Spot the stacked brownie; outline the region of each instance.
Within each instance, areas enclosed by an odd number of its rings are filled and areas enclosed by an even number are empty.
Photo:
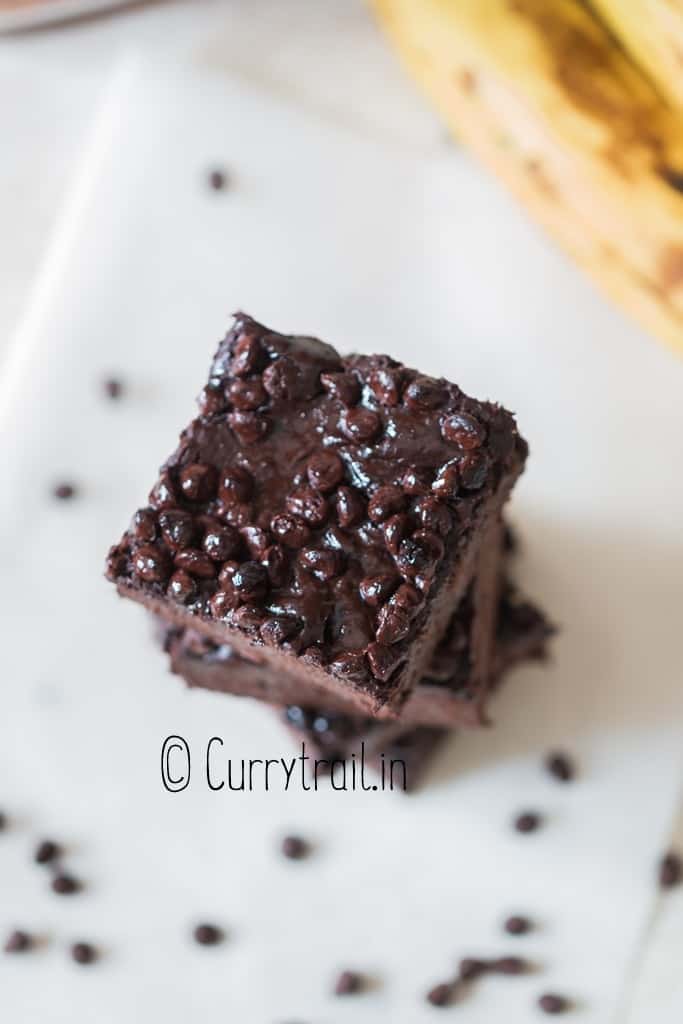
[[[384,356],[342,356],[316,338],[281,336],[241,313],[216,352],[198,410],[128,531],[108,555],[107,574],[122,595],[143,603],[159,620],[172,668],[191,685],[259,698],[274,705],[315,757],[344,758],[363,744],[368,758],[400,752],[413,782],[420,765],[450,728],[483,724],[488,695],[514,663],[542,654],[548,631],[543,615],[517,596],[507,576],[502,510],[526,460],[527,447],[511,414],[498,405],[471,399],[452,383],[427,377]]]

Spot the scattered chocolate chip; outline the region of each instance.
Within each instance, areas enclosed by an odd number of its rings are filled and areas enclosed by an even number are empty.
[[[40,842],[37,846],[34,853],[34,861],[38,864],[46,864],[52,862],[58,858],[61,851],[59,845],[54,841],[47,839]]]
[[[413,509],[414,513],[423,527],[443,537],[447,536],[453,525],[453,520],[451,514],[442,501],[433,496],[425,496],[416,501]]]
[[[220,501],[228,507],[248,502],[252,495],[254,483],[251,474],[241,466],[232,466],[224,468],[220,476],[218,494]]]
[[[133,571],[138,577],[146,582],[166,583],[171,573],[171,561],[167,551],[158,545],[142,545],[133,552]]]
[[[208,183],[211,189],[215,191],[222,191],[226,186],[227,182],[227,178],[224,171],[216,168],[210,171],[208,175]]]
[[[85,942],[77,942],[72,945],[70,951],[72,959],[77,963],[81,965],[87,965],[93,963],[97,958],[97,952],[95,948],[92,944]]]
[[[488,963],[478,958],[467,957],[461,960],[459,966],[459,977],[462,981],[469,982],[474,980],[486,972],[489,968]]]
[[[297,549],[303,547],[310,538],[310,529],[303,521],[295,516],[286,513],[274,516],[271,522],[270,527],[273,534],[285,547]]]
[[[328,548],[305,547],[301,550],[298,556],[298,561],[300,565],[317,579],[324,583],[341,574],[343,566],[343,561],[340,551]]]
[[[380,610],[377,620],[376,639],[381,645],[388,646],[399,642],[409,634],[411,625],[411,617],[409,613],[399,606],[390,603],[383,606]]]
[[[240,411],[249,412],[257,409],[268,402],[268,395],[259,378],[236,378],[230,385],[227,392],[227,396],[234,408]]]
[[[359,973],[352,971],[343,971],[338,977],[334,986],[334,993],[337,995],[345,995],[357,993],[362,989],[363,983],[362,977]]]
[[[542,822],[541,816],[535,812],[522,812],[514,819],[514,826],[517,831],[521,833],[530,833],[536,831],[540,826]]]
[[[75,496],[76,492],[75,486],[71,483],[63,482],[54,486],[53,491],[54,497],[60,500],[68,500]]]
[[[328,493],[334,490],[344,477],[344,464],[337,454],[330,451],[315,454],[309,461],[307,468],[308,479],[311,487],[323,493]]]
[[[286,356],[282,356],[266,367],[262,375],[263,386],[272,399],[281,400],[291,400],[296,398],[299,390],[299,372],[295,363]]]
[[[438,497],[444,500],[450,500],[455,499],[459,491],[459,480],[458,463],[454,461],[443,464],[438,471],[432,487],[433,493]]]
[[[659,867],[659,884],[662,889],[668,889],[673,888],[680,884],[683,877],[683,860],[677,852],[670,851],[661,859]]]
[[[485,482],[488,471],[489,463],[486,455],[480,451],[474,450],[466,453],[462,459],[460,459],[458,466],[459,477],[461,485],[468,490],[477,490],[481,488]]]
[[[407,406],[416,411],[427,411],[437,408],[443,404],[446,399],[446,390],[437,380],[424,376],[419,376],[412,381],[404,391],[403,399]]]
[[[61,895],[73,894],[79,891],[81,887],[80,883],[73,876],[59,872],[52,880],[51,887],[54,892]]]
[[[173,551],[191,546],[196,538],[197,529],[192,515],[188,512],[177,509],[165,509],[158,514],[158,524],[165,544]]]
[[[280,646],[297,634],[301,628],[301,623],[296,617],[280,615],[281,616],[270,616],[260,623],[259,631],[262,640],[267,644],[271,646]]]
[[[385,573],[374,576],[365,577],[359,584],[359,590],[362,600],[371,607],[378,607],[384,604],[396,589],[400,581],[400,577],[394,574]]]
[[[455,413],[444,419],[441,425],[441,434],[447,441],[455,444],[462,449],[467,451],[479,448],[485,439],[485,432],[483,427],[475,418],[464,413]]]
[[[269,583],[268,575],[264,567],[253,561],[249,561],[240,565],[238,569],[233,573],[231,581],[233,589],[243,603],[251,604],[259,601],[266,593]]]
[[[506,956],[493,961],[491,965],[491,969],[499,973],[507,975],[519,975],[525,973],[528,969],[528,965],[526,961],[518,957],[512,956]]]
[[[197,549],[188,547],[181,550],[175,555],[174,562],[174,567],[185,572],[194,577],[202,579],[213,579],[217,574],[217,567],[215,562],[205,553]]]
[[[366,649],[366,654],[372,674],[375,678],[383,682],[387,681],[404,658],[404,655],[394,647],[389,647],[379,643],[371,642]]]
[[[520,915],[514,915],[507,918],[504,923],[504,930],[511,935],[520,935],[528,933],[532,928],[532,923],[527,917]]]
[[[205,553],[212,561],[223,562],[235,556],[238,552],[241,545],[240,536],[236,530],[229,526],[212,526],[206,531],[202,544]]]
[[[223,933],[221,929],[214,925],[209,923],[203,923],[196,926],[193,932],[193,936],[196,942],[201,945],[215,945],[221,942],[223,938]]]
[[[198,407],[201,415],[207,417],[219,414],[226,410],[227,404],[225,394],[223,389],[215,386],[206,386],[200,393],[197,400]]]
[[[365,657],[362,653],[350,651],[337,655],[332,661],[329,666],[331,672],[338,675],[343,678],[358,682],[365,681],[368,677],[368,668]]]
[[[148,499],[150,506],[157,511],[166,508],[171,507],[177,504],[174,485],[168,472],[164,471],[150,492]]]
[[[214,466],[201,463],[192,463],[183,467],[178,474],[178,479],[180,490],[184,498],[191,502],[206,502],[215,497],[217,482],[217,473]]]
[[[573,780],[575,776],[575,771],[573,762],[567,754],[560,752],[552,752],[547,757],[545,761],[546,768],[550,775],[559,781],[564,782],[568,782]]]
[[[320,383],[330,397],[336,399],[349,408],[355,405],[360,397],[360,385],[356,377],[352,373],[330,372],[320,374]]]
[[[267,360],[267,354],[259,338],[253,333],[246,331],[237,339],[233,348],[230,369],[233,375],[239,377],[246,377],[259,371],[264,367]]]
[[[239,532],[245,542],[251,556],[255,559],[260,560],[269,546],[271,541],[269,534],[266,530],[253,524],[250,524],[241,528]]]
[[[548,1014],[559,1014],[565,1012],[571,1007],[566,997],[557,994],[547,993],[540,996],[538,1000],[538,1005],[541,1010]]]
[[[31,937],[28,933],[20,930],[14,930],[8,937],[4,945],[4,951],[7,953],[21,953],[30,950],[33,944]]]
[[[309,852],[309,845],[305,840],[297,836],[289,835],[283,838],[281,845],[281,851],[284,857],[296,860],[303,859]]]
[[[408,537],[412,529],[412,524],[409,516],[402,514],[398,514],[393,516],[382,525],[382,533],[387,548],[390,553],[395,556],[397,555],[402,541]]]
[[[386,485],[377,489],[368,502],[368,517],[375,523],[379,523],[400,512],[404,509],[407,500],[403,491],[398,487],[391,485]]]
[[[400,369],[388,368],[379,368],[371,372],[368,379],[368,384],[376,399],[381,405],[390,406],[396,406],[400,400],[402,376]]]
[[[137,540],[148,542],[152,541],[156,538],[157,526],[157,520],[154,510],[150,508],[140,508],[133,517],[132,530]]]
[[[347,410],[340,420],[340,428],[343,434],[351,441],[358,444],[369,442],[374,439],[381,430],[382,424],[379,415],[371,410],[360,407]]]
[[[120,398],[123,392],[123,386],[122,382],[119,378],[112,377],[104,379],[103,383],[103,389],[106,396],[113,400]]]
[[[197,595],[197,586],[193,578],[186,572],[182,570],[178,570],[172,574],[168,584],[166,592],[170,598],[181,604],[187,603]]]
[[[360,493],[349,486],[340,486],[336,493],[334,501],[339,526],[345,529],[355,525],[362,520],[365,514],[365,503]]]
[[[446,1007],[452,1003],[454,992],[454,987],[453,983],[440,983],[435,986],[427,993],[426,998],[429,1003],[436,1007]]]
[[[411,466],[403,475],[400,482],[405,493],[414,496],[424,496],[430,493],[433,480],[433,474],[429,469],[413,466]]]
[[[291,514],[303,520],[311,526],[321,526],[327,521],[329,511],[327,501],[323,495],[309,487],[302,487],[285,499],[286,510]]]
[[[427,531],[418,531],[401,542],[396,559],[396,565],[403,576],[413,579],[418,576],[429,577],[433,576],[444,552],[443,542],[437,535]]]

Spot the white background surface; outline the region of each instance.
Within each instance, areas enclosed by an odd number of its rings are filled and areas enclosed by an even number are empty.
[[[404,84],[356,4],[259,5],[258,16],[232,4],[177,4],[44,36],[2,42],[3,103],[2,260],[4,336],[25,311],[30,280],[117,48],[133,38],[146,50],[191,50],[191,66],[178,93],[149,79],[111,107],[88,154],[78,205],[87,218],[69,218],[41,289],[13,356],[12,417],[2,425],[23,443],[3,472],[2,565],[11,643],[3,673],[0,772],[17,825],[1,842],[5,877],[0,926],[22,923],[52,934],[40,962],[0,962],[12,1021],[191,1019],[428,1021],[438,1013],[420,1003],[425,987],[445,977],[460,953],[524,951],[544,968],[533,978],[486,983],[467,1003],[468,1021],[532,1020],[534,994],[555,987],[580,999],[579,1019],[674,1023],[680,1016],[681,897],[658,901],[651,876],[673,820],[680,767],[680,675],[676,630],[681,611],[681,480],[670,471],[681,451],[681,364],[611,312],[460,152],[443,145],[440,129]],[[280,327],[315,331],[344,348],[384,349],[512,405],[533,445],[533,460],[515,507],[528,542],[521,575],[564,626],[553,668],[523,672],[499,703],[496,733],[459,739],[436,766],[434,785],[417,799],[323,794],[165,796],[157,778],[158,748],[165,732],[180,731],[200,742],[216,730],[235,756],[287,753],[287,742],[262,709],[210,695],[188,695],[164,673],[138,610],[119,605],[98,578],[101,554],[150,485],[150,474],[191,409],[211,345],[237,304]],[[26,862],[32,836],[47,831],[73,838],[72,865],[89,881],[89,891],[65,906]],[[555,787],[538,770],[541,753],[558,742],[578,753],[583,779],[572,790]],[[378,988],[342,1006],[327,995],[330,978],[346,964],[377,972]],[[319,839],[319,854],[307,865],[281,865],[273,851],[281,830],[292,826]],[[63,960],[63,944],[80,935],[104,943],[108,956],[87,976]],[[185,935],[197,915],[225,921],[232,939],[218,951],[194,950]],[[548,830],[528,841],[508,834],[508,817],[527,804],[548,811]],[[543,928],[518,944],[499,936],[500,916],[516,908],[540,918]],[[56,510],[45,498],[49,482],[73,474],[83,486],[82,502]],[[96,381],[118,369],[132,382],[121,407],[103,406]],[[218,159],[235,174],[234,193],[205,194],[201,176]],[[88,594],[74,621],[67,604],[74,593]]]

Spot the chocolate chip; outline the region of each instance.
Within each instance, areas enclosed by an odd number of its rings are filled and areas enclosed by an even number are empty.
[[[312,456],[308,463],[307,470],[308,479],[312,488],[325,494],[334,490],[344,477],[344,464],[338,455],[331,451],[325,451]]]
[[[454,987],[453,983],[440,983],[433,987],[427,994],[426,998],[429,1003],[436,1007],[445,1007],[450,1005],[453,999],[454,993]]]
[[[119,378],[111,377],[105,379],[103,382],[103,389],[104,393],[109,399],[116,400],[121,397],[123,390],[123,386],[122,382]]]
[[[389,647],[379,643],[371,642],[366,649],[366,655],[373,677],[382,682],[386,682],[390,677],[404,658],[404,655],[397,651],[395,647]]]
[[[452,528],[453,520],[450,512],[440,500],[433,496],[421,497],[415,504],[413,511],[422,526],[443,537],[447,536]]]
[[[359,973],[347,970],[342,972],[338,977],[334,986],[334,993],[337,995],[346,995],[358,993],[363,988],[363,978]]]
[[[391,598],[392,605],[403,609],[412,615],[416,614],[417,610],[424,604],[424,596],[411,583],[402,583]]]
[[[33,944],[31,937],[29,934],[21,930],[14,930],[7,938],[4,945],[4,951],[7,953],[21,953],[30,950]]]
[[[493,961],[491,965],[491,969],[499,973],[507,975],[519,975],[528,971],[528,965],[526,961],[518,957],[512,956],[506,956]]]
[[[394,574],[385,573],[366,577],[360,582],[359,587],[360,596],[365,603],[371,607],[378,607],[384,604],[395,590],[400,582],[400,577]]]
[[[403,397],[405,403],[410,408],[416,411],[428,411],[439,407],[446,401],[447,393],[443,386],[434,379],[421,375],[411,382],[405,390]]]
[[[247,470],[240,466],[231,466],[223,469],[220,475],[218,493],[220,501],[227,506],[242,504],[249,501],[253,492],[254,483],[253,478]]]
[[[426,495],[430,493],[433,479],[433,475],[432,471],[421,467],[411,466],[403,475],[401,479],[401,486],[406,494],[416,496]]]
[[[504,930],[511,935],[520,935],[528,933],[532,928],[532,923],[527,917],[520,915],[514,915],[507,918],[504,923]]]
[[[179,488],[184,498],[191,502],[207,502],[216,496],[217,474],[215,467],[211,465],[200,463],[192,463],[182,468],[178,474]]]
[[[483,426],[475,418],[464,413],[455,413],[445,418],[441,425],[441,432],[444,439],[467,451],[479,448],[485,439],[485,432]]]
[[[487,457],[483,452],[474,450],[467,453],[460,461],[458,465],[459,478],[462,486],[469,490],[476,490],[481,488],[486,480],[489,465]]]
[[[359,444],[370,442],[378,435],[382,427],[381,419],[377,413],[362,407],[356,407],[346,411],[342,417],[339,425],[342,432],[350,441]]]
[[[419,576],[428,578],[434,575],[444,552],[444,545],[438,536],[428,531],[417,531],[410,537],[401,542],[396,559],[396,564],[401,574],[409,578],[413,579]]]
[[[288,496],[285,501],[286,508],[289,513],[301,519],[311,526],[320,526],[326,522],[329,512],[327,501],[320,493],[308,487],[302,487],[294,493]]]
[[[197,532],[194,520],[190,513],[177,509],[165,509],[159,513],[158,522],[164,542],[173,552],[192,545]]]
[[[70,950],[72,959],[77,963],[81,965],[87,965],[93,963],[97,958],[97,952],[94,946],[89,943],[83,942],[77,942],[72,945]]]
[[[283,838],[281,845],[281,851],[284,856],[289,859],[299,860],[305,858],[309,852],[309,848],[308,844],[305,840],[297,836],[289,835]]]
[[[289,357],[284,356],[277,359],[264,370],[262,377],[263,386],[271,398],[279,400],[292,400],[296,398],[299,390],[299,374],[295,363]]]
[[[322,649],[319,645],[314,644],[308,647],[302,652],[300,656],[303,661],[308,664],[315,667],[323,667],[326,663],[325,655]]]
[[[400,370],[391,368],[382,368],[371,371],[368,380],[369,387],[380,404],[386,406],[395,406],[400,402],[402,374]]]
[[[538,1005],[541,1010],[548,1014],[560,1014],[565,1012],[570,1009],[570,1004],[566,997],[552,993],[547,993],[540,996],[538,1000]]]
[[[209,606],[212,617],[219,620],[225,619],[234,611],[239,604],[239,598],[232,589],[228,590],[223,589],[216,592],[209,600]]]
[[[301,622],[293,616],[271,616],[263,621],[259,630],[261,638],[265,643],[271,646],[280,646],[297,634],[301,628]]]
[[[150,492],[148,500],[153,509],[158,510],[165,508],[171,507],[177,504],[174,486],[168,472],[164,471]]]
[[[459,489],[459,477],[458,464],[454,461],[443,464],[438,471],[432,487],[433,493],[438,497],[444,500],[452,500],[457,496]]]
[[[193,935],[196,942],[201,945],[215,945],[221,942],[224,936],[222,930],[215,925],[208,923],[201,923],[194,928]]]
[[[34,853],[34,861],[38,864],[47,864],[57,859],[61,852],[58,843],[48,839],[40,842],[37,846]]]
[[[260,340],[253,333],[244,332],[235,343],[232,352],[232,358],[230,364],[230,372],[236,377],[246,377],[257,372],[263,368],[267,360],[267,354]]]
[[[340,527],[345,529],[357,524],[362,520],[365,514],[365,503],[360,493],[353,488],[348,486],[342,486],[337,490],[334,501],[337,518]]]
[[[224,389],[213,386],[206,386],[200,393],[197,400],[198,407],[201,415],[207,417],[217,415],[225,411],[227,404]]]
[[[332,673],[349,680],[359,682],[366,680],[368,677],[368,667],[363,653],[350,651],[337,655],[330,663],[329,668]]]
[[[659,867],[659,884],[662,889],[670,889],[675,887],[680,884],[683,877],[683,860],[679,854],[671,850],[661,859]]]
[[[328,372],[320,374],[320,382],[323,388],[330,397],[339,401],[348,408],[355,406],[360,397],[360,385],[357,378],[352,373],[332,372]]]
[[[190,548],[184,548],[175,555],[174,562],[175,568],[190,574],[191,576],[203,579],[213,579],[217,574],[217,568],[215,562],[206,554],[198,549]]]
[[[247,561],[239,566],[232,576],[232,586],[236,594],[244,604],[258,603],[264,597],[269,585],[268,575],[264,567],[253,561]]]
[[[191,576],[186,571],[178,570],[172,574],[167,587],[166,594],[173,600],[181,604],[184,604],[192,600],[197,594],[197,585]]]
[[[64,895],[76,893],[80,890],[81,886],[79,882],[72,876],[65,873],[58,873],[52,880],[51,887],[55,893]]]
[[[235,556],[239,551],[241,544],[240,534],[230,526],[212,526],[206,531],[202,544],[204,552],[212,561],[223,562]]]
[[[411,616],[400,607],[387,604],[379,612],[377,621],[376,638],[379,643],[386,646],[392,645],[407,637],[410,632],[411,622]]]
[[[261,563],[267,571],[270,582],[272,586],[277,587],[284,586],[287,578],[288,564],[283,548],[276,544],[268,547],[260,559]]]
[[[575,773],[573,762],[567,754],[560,752],[552,752],[546,757],[545,764],[546,768],[550,775],[559,781],[564,782],[568,782],[574,779]]]
[[[382,522],[403,510],[407,500],[405,494],[400,488],[393,485],[387,485],[378,488],[371,497],[368,504],[368,517],[375,523]]]
[[[245,542],[251,556],[256,560],[260,560],[267,549],[270,545],[271,540],[268,532],[264,529],[252,524],[241,528],[239,532]]]
[[[257,409],[268,401],[268,395],[259,378],[238,379],[231,382],[227,390],[227,396],[235,409],[242,411],[252,411]]]
[[[535,831],[540,827],[542,820],[539,813],[527,811],[519,814],[514,821],[514,826],[517,831],[521,833],[530,833]]]
[[[229,424],[241,444],[247,446],[256,444],[266,436],[270,429],[270,422],[267,417],[259,413],[237,411],[229,414],[227,418]]]
[[[402,541],[408,537],[412,529],[412,523],[409,517],[404,514],[397,514],[385,522],[382,527],[382,532],[388,551],[395,556],[397,555]]]
[[[462,981],[469,982],[474,980],[486,972],[489,968],[489,963],[478,958],[467,957],[461,960],[459,966],[459,976]]]
[[[293,515],[284,514],[274,516],[270,524],[271,531],[285,547],[297,549],[304,546],[310,538],[310,529],[302,520]]]
[[[68,500],[75,496],[76,492],[75,486],[71,483],[63,482],[54,486],[53,491],[54,497],[60,500]]]
[[[171,573],[171,562],[168,552],[160,546],[147,544],[139,547],[133,553],[133,572],[141,579],[146,582],[166,583]]]
[[[208,179],[208,183],[211,189],[215,191],[220,191],[224,189],[227,182],[227,178],[225,172],[219,169],[214,169],[209,172]]]
[[[342,573],[343,563],[341,553],[335,549],[326,548],[306,547],[299,552],[298,561],[300,565],[322,583],[330,580]]]
[[[131,528],[134,535],[137,540],[148,542],[152,541],[156,538],[157,526],[157,520],[153,509],[149,508],[141,508],[134,515]]]
[[[243,604],[232,613],[232,622],[235,626],[248,632],[254,633],[260,630],[264,622],[265,617],[262,608],[255,605]]]

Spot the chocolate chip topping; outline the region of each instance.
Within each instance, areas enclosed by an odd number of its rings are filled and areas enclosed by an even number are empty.
[[[7,938],[4,944],[4,951],[9,954],[27,952],[32,948],[33,942],[30,935],[26,932],[21,930],[14,930]]]
[[[222,930],[214,924],[206,923],[201,923],[194,928],[193,935],[196,942],[201,945],[215,945],[221,942],[223,938]]]
[[[73,944],[70,951],[72,959],[77,963],[81,965],[87,965],[93,963],[97,958],[97,951],[92,944],[85,942],[78,942]]]
[[[69,895],[78,892],[81,888],[81,884],[72,876],[63,872],[59,872],[52,880],[51,887],[54,892],[61,895]]]
[[[575,776],[575,770],[574,765],[570,757],[566,754],[562,752],[552,752],[547,757],[545,763],[546,768],[549,774],[560,782],[568,782],[573,780]]]
[[[353,994],[360,992],[363,986],[363,978],[358,972],[346,970],[339,975],[334,986],[334,992],[337,996]]]
[[[281,845],[282,854],[288,859],[299,860],[305,858],[309,852],[309,847],[307,842],[303,838],[296,836],[290,835],[283,838]]]
[[[108,574],[121,588],[174,602],[175,614],[203,617],[217,639],[229,642],[231,631],[243,630],[252,643],[277,644],[299,657],[316,650],[320,665],[384,702],[400,683],[400,664],[408,659],[412,638],[428,627],[429,606],[485,518],[485,506],[520,469],[527,451],[510,415],[498,406],[467,399],[456,385],[417,373],[384,356],[340,357],[331,347],[311,338],[279,335],[240,313],[217,351],[200,402],[200,414],[183,432],[178,450],[165,464],[144,508],[108,559]]]
[[[59,857],[61,851],[59,845],[52,840],[47,839],[41,841],[36,848],[34,854],[34,861],[38,864],[44,864],[51,863]]]
[[[504,924],[504,930],[511,935],[522,935],[528,933],[532,928],[532,924],[528,917],[520,915],[514,915],[507,918]]]
[[[514,826],[517,831],[521,833],[531,833],[537,831],[542,823],[541,817],[537,812],[527,811],[519,814],[514,821]]]
[[[561,995],[553,993],[547,993],[540,996],[538,1000],[538,1005],[541,1010],[547,1014],[554,1015],[563,1013],[570,1009],[570,1004],[568,999]]]

